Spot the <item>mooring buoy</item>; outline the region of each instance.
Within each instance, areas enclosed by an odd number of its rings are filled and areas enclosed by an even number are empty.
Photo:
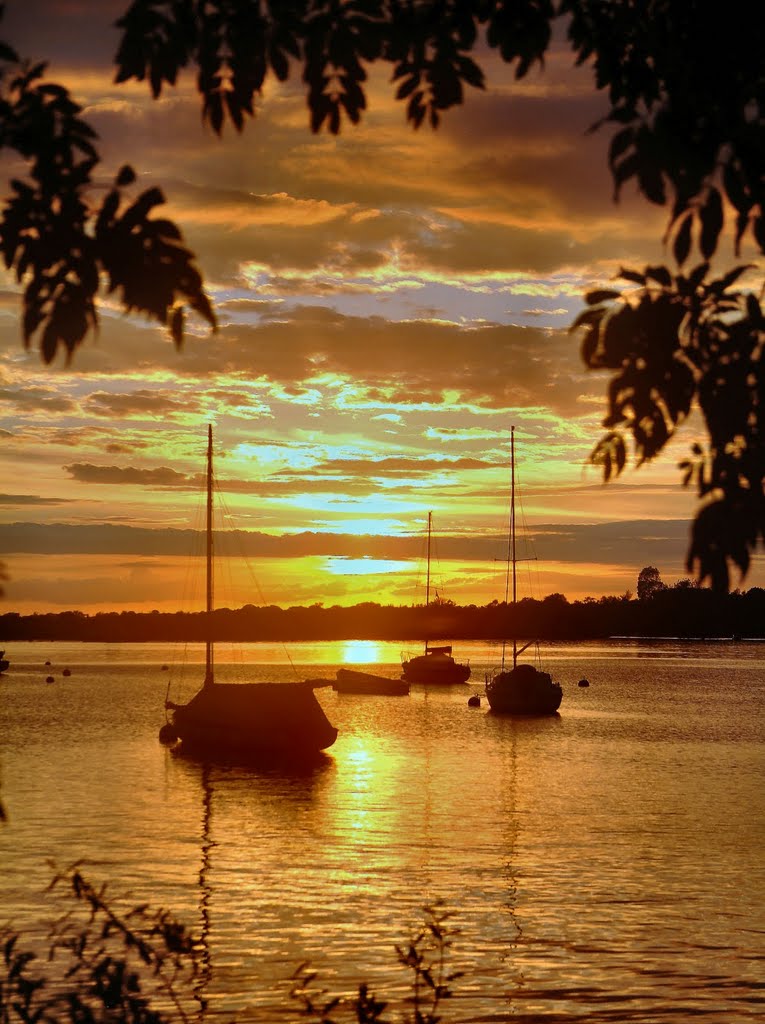
[[[176,742],[178,738],[177,732],[174,726],[170,723],[165,723],[161,728],[159,732],[159,739],[162,744],[170,745]]]
[[[590,683],[589,682],[586,678],[583,678],[579,680],[578,685],[580,687],[589,687]]]
[[[476,695],[472,695],[468,701],[468,706],[473,707],[480,707],[481,701],[480,696]]]

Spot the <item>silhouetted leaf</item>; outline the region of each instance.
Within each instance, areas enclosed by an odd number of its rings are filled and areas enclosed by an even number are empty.
[[[658,283],[664,287],[668,288],[672,286],[672,276],[666,267],[662,266],[648,266],[645,271],[645,277]]]
[[[595,355],[598,349],[599,335],[599,330],[595,327],[591,327],[584,335],[582,341],[580,351],[582,362],[589,367],[593,366]]]
[[[673,253],[678,266],[682,266],[686,260],[689,254],[691,246],[691,236],[693,220],[693,215],[689,213],[684,217],[678,230],[675,236],[673,247]]]
[[[760,215],[753,220],[753,233],[756,241],[761,252],[765,254],[765,219],[761,213]]]
[[[753,268],[752,264],[738,266],[734,268],[717,281],[710,286],[710,290],[721,297],[744,273]]]
[[[396,93],[396,99],[404,99],[412,93],[418,84],[418,78],[413,75],[409,75],[400,85]]]
[[[621,297],[621,292],[613,289],[596,289],[585,294],[584,298],[586,303],[593,305],[613,300]]]
[[[695,289],[700,286],[709,269],[709,265],[707,262],[700,264],[688,275],[688,282],[691,289]]]
[[[756,329],[761,329],[763,317],[759,301],[751,292],[746,295],[746,308],[748,318]]]
[[[666,192],[662,174],[653,164],[640,162],[637,157],[637,177],[640,190],[650,201],[657,205],[663,205],[666,200]],[[620,180],[615,173],[615,180]]]
[[[204,108],[204,115],[209,122],[213,130],[217,135],[221,135],[224,117],[222,98],[218,92],[207,95]]]
[[[620,157],[622,157],[634,142],[634,132],[632,127],[628,127],[616,133],[612,138],[609,149],[609,162],[612,166]]]
[[[571,333],[581,326],[592,325],[599,325],[607,312],[606,307],[602,307],[586,309],[577,316],[569,329]]]
[[[12,63],[18,62],[18,56],[15,50],[9,46],[6,42],[0,40],[0,60]],[[0,11],[0,17],[3,15]]]
[[[135,173],[133,169],[130,165],[123,165],[118,174],[115,180],[117,187],[125,187],[133,184],[136,179]]]
[[[642,273],[624,268],[621,268],[617,277],[645,286],[646,282],[646,276]]]
[[[719,191],[715,188],[710,188],[706,203],[700,210],[701,230],[699,245],[702,254],[707,260],[714,254],[723,224],[723,214],[722,203]]]
[[[625,466],[626,462],[626,448],[623,439],[620,435],[614,435],[611,442],[616,464],[617,476],[621,473]]]
[[[734,161],[728,159],[723,168],[723,183],[727,197],[737,211],[747,213],[751,207],[751,201],[742,180],[739,168]]]
[[[184,318],[183,307],[179,306],[172,311],[170,321],[170,330],[173,341],[175,345],[176,349],[180,349],[183,343],[184,323]]]
[[[631,178],[637,175],[639,170],[639,158],[633,151],[629,155],[615,163],[612,169],[615,187],[615,195],[618,196],[622,185]]]

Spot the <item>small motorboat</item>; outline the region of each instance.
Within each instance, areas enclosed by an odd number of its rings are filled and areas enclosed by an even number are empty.
[[[396,679],[356,670],[340,668],[336,673],[336,681],[332,684],[332,688],[339,693],[393,695],[407,695],[410,691],[409,683],[403,679]]]

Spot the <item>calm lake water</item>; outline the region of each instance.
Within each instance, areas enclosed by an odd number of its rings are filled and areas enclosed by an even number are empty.
[[[350,993],[361,978],[394,1003],[406,984],[394,950],[422,920],[421,907],[440,899],[454,914],[453,968],[465,972],[443,1014],[451,1022],[748,1021],[765,1016],[765,643],[614,642],[550,647],[544,665],[565,688],[560,715],[552,719],[504,720],[466,702],[480,691],[491,653],[485,645],[458,644],[454,654],[474,667],[469,685],[437,690],[414,686],[408,698],[317,693],[340,737],[322,762],[303,774],[205,765],[174,755],[157,742],[167,686],[176,701],[189,698],[201,679],[202,648],[187,651],[185,666],[176,670],[177,649],[159,645],[14,644],[8,651],[12,667],[0,680],[1,788],[9,821],[0,828],[0,915],[32,936],[41,935],[50,910],[48,858],[63,866],[82,857],[90,880],[109,882],[109,891],[172,908],[194,931],[203,932],[212,972],[206,990],[209,1020],[283,1021],[297,1018],[279,988],[298,964],[308,960],[331,992]],[[340,664],[368,665],[395,677],[400,654],[399,644],[351,643],[247,645],[245,669],[223,648],[217,677],[280,680],[332,675]]]

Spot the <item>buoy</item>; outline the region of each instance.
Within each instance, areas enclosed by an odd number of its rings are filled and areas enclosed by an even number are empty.
[[[46,677],[46,683],[52,683],[55,681],[54,676],[50,675]]]
[[[579,680],[578,686],[581,687],[589,687],[589,681],[585,678],[583,678]]]
[[[168,671],[168,665],[164,664],[161,667],[161,671]]]
[[[71,675],[71,671],[69,668],[65,668],[62,673],[63,676],[68,677]]]
[[[477,695],[472,695],[468,701],[468,706],[473,707],[479,707],[481,703],[481,698]]]
[[[51,664],[52,663],[48,660],[44,662],[45,666],[50,666]]]
[[[166,745],[170,745],[176,742],[178,738],[177,732],[174,726],[170,723],[165,723],[161,728],[159,732],[159,738],[160,742]]]

